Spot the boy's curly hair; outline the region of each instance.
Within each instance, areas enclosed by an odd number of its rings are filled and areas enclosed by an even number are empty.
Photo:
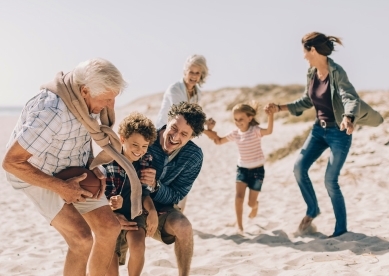
[[[157,132],[155,127],[151,120],[142,114],[137,112],[133,112],[122,120],[119,126],[118,133],[126,139],[130,137],[133,133],[138,133],[143,136],[145,140],[151,144],[155,141],[157,136]]]
[[[172,105],[171,108],[168,113],[168,122],[176,116],[179,115],[183,116],[189,126],[192,128],[193,132],[192,136],[195,137],[201,135],[204,130],[204,125],[206,120],[206,116],[201,107],[197,104],[193,103],[181,102],[182,103]]]

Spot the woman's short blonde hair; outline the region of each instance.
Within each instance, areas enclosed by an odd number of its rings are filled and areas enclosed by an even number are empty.
[[[75,83],[80,86],[85,86],[89,91],[92,97],[95,97],[109,91],[113,92],[117,95],[121,93],[127,85],[118,69],[110,62],[104,59],[100,58],[93,58],[78,64],[73,71],[73,79]]]
[[[201,55],[192,55],[187,58],[185,63],[184,66],[184,74],[189,70],[190,66],[195,65],[200,67],[201,69],[201,78],[200,76],[199,86],[200,86],[205,83],[206,79],[208,76],[209,75],[205,57]]]

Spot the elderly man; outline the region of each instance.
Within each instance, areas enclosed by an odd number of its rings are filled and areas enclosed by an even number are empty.
[[[96,166],[90,166],[94,159],[91,148],[91,136],[103,149],[103,153],[108,154],[100,160],[106,161],[108,155],[115,159],[115,151],[111,147],[115,142],[116,137],[109,132],[114,122],[114,109],[115,98],[124,88],[126,84],[117,68],[107,60],[97,58],[82,62],[72,71],[66,74],[59,73],[53,81],[41,87],[41,92],[27,102],[12,134],[2,166],[7,171],[7,178],[14,188],[22,191],[33,203],[41,214],[65,239],[69,247],[64,266],[64,275],[86,275],[88,259],[89,275],[105,275],[112,257],[108,252],[114,252],[116,239],[121,227],[119,222],[112,212],[104,195],[105,185],[105,177]],[[72,166],[90,167],[102,183],[100,191],[95,195],[81,188],[79,182],[86,178],[85,174],[64,180],[54,177],[53,174]],[[93,239],[91,230],[95,234]]]
[[[158,228],[153,237],[158,240],[167,244],[175,243],[175,252],[177,260],[179,275],[189,275],[190,266],[193,253],[193,233],[191,224],[184,214],[180,211],[176,204],[188,194],[201,169],[203,159],[203,155],[202,151],[191,139],[200,135],[204,130],[204,125],[206,116],[199,105],[182,102],[176,105],[173,104],[168,114],[168,123],[158,130],[157,140],[149,146],[148,153],[153,156],[152,167],[141,170],[141,179],[150,176],[156,177],[150,186],[152,191],[150,195],[152,198],[158,214],[159,223]],[[123,239],[121,243],[120,262],[122,265],[125,260],[125,254],[127,250],[126,243]],[[130,266],[129,268],[129,275],[134,275]],[[120,221],[125,225],[131,224],[130,222]]]

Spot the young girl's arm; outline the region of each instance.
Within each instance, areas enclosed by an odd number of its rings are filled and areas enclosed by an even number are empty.
[[[266,129],[262,129],[262,127],[260,130],[261,136],[269,135],[271,134],[273,130],[273,126],[274,116],[273,112],[269,112],[268,115],[268,127]]]
[[[228,137],[220,137],[216,135],[217,136],[214,140],[214,143],[218,145],[221,145],[226,143],[230,141],[226,138]]]
[[[215,131],[211,130],[210,130],[206,133],[204,132],[208,137],[209,138],[214,141],[215,144],[219,145],[229,142],[229,140],[225,137],[219,137]]]

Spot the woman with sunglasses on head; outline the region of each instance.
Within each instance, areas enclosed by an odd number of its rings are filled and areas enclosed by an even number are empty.
[[[314,107],[316,111],[316,119],[312,129],[302,148],[294,166],[294,173],[295,177],[307,206],[306,214],[299,226],[299,233],[306,234],[310,228],[313,219],[320,214],[317,198],[311,181],[308,174],[308,170],[327,148],[330,148],[330,154],[325,174],[324,183],[332,203],[336,220],[334,232],[330,237],[334,237],[347,233],[347,223],[345,202],[338,181],[339,174],[348,154],[352,140],[352,135],[356,124],[378,126],[383,120],[381,115],[361,100],[350,82],[344,69],[328,57],[334,50],[334,44],[342,45],[342,41],[338,37],[330,36],[317,32],[313,32],[305,35],[302,39],[302,44],[304,55],[310,66],[307,76],[307,85],[303,96],[294,102],[284,105],[268,104],[265,108],[272,108],[275,112],[288,111],[293,115],[299,116],[307,109]]]

